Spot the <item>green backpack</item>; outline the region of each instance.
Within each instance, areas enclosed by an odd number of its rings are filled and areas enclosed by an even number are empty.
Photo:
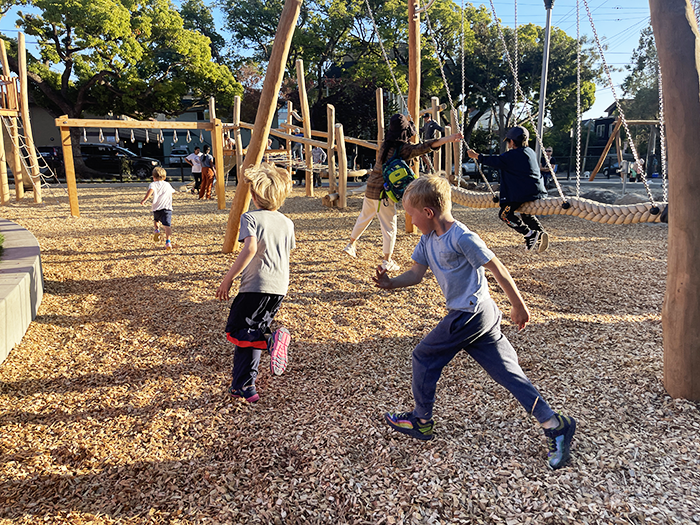
[[[382,172],[384,183],[381,198],[387,198],[394,202],[399,202],[402,198],[406,187],[414,180],[418,178],[410,167],[400,156],[401,147],[399,145],[391,159],[384,163]]]

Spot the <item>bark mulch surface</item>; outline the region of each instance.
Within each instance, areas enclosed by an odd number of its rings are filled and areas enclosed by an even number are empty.
[[[341,253],[361,206],[361,196],[350,198],[346,210],[328,209],[296,188],[281,210],[295,222],[297,247],[292,253],[290,290],[276,319],[292,333],[289,368],[283,376],[272,378],[265,355],[257,383],[261,401],[253,406],[227,395],[233,348],[223,335],[229,304],[216,301],[213,294],[235,256],[220,253],[229,212],[180,192],[175,197],[173,253],[153,242],[150,208],[138,206],[145,187],[102,187],[80,190],[81,219],[70,218],[66,197],[48,198],[45,207],[25,202],[2,207],[2,215],[32,231],[41,245],[45,293],[37,318],[0,369],[0,523],[364,523],[369,524],[522,523],[700,523],[700,417],[697,404],[669,398],[664,389],[661,308],[664,295],[668,228],[664,225],[601,225],[566,216],[542,217],[553,243],[546,254],[524,253],[517,235],[498,220],[496,210],[455,209],[455,216],[477,232],[511,271],[532,312],[532,322],[520,333],[510,324],[508,300],[490,276],[491,292],[505,314],[503,330],[518,351],[522,367],[553,407],[578,419],[570,466],[554,472],[546,468],[546,443],[534,419],[467,356],[459,355],[445,370],[437,391],[435,440],[423,443],[390,431],[383,421],[384,411],[411,408],[411,350],[445,313],[443,296],[430,272],[419,286],[397,291],[377,290],[370,281],[381,252],[381,235],[376,220],[360,240],[357,260]],[[418,236],[405,233],[401,213],[396,260],[406,270]]]

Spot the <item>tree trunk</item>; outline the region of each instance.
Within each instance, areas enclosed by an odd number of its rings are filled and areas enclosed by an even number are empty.
[[[700,233],[694,215],[700,190],[700,180],[697,176],[697,168],[700,163],[700,150],[697,146],[697,131],[700,125],[700,37],[692,8],[688,0],[650,0],[651,18],[663,79],[664,101],[666,115],[668,152],[668,170],[670,174],[668,254],[667,284],[662,314],[664,341],[664,385],[671,396],[700,402],[700,277],[697,266],[700,257]]]

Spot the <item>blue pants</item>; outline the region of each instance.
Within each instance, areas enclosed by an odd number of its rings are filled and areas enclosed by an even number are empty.
[[[495,303],[489,299],[480,305],[479,311],[474,313],[455,310],[450,310],[448,314],[414,349],[412,361],[413,373],[412,387],[415,404],[414,415],[422,419],[431,419],[437,383],[444,367],[463,349],[498,383],[506,388],[538,422],[542,423],[556,415],[525,375],[518,363],[517,354],[500,329],[501,313]]]

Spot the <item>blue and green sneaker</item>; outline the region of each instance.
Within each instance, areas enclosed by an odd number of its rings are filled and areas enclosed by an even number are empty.
[[[421,423],[419,419],[411,412],[393,413],[385,413],[385,419],[389,426],[395,431],[409,435],[417,439],[424,440],[430,440],[434,438],[433,431],[434,423],[432,419],[425,423]]]
[[[576,427],[576,422],[574,418],[557,414],[556,417],[559,422],[558,427],[550,429],[543,429],[549,446],[548,459],[549,466],[554,470],[560,468],[566,464],[570,458],[570,446]]]

